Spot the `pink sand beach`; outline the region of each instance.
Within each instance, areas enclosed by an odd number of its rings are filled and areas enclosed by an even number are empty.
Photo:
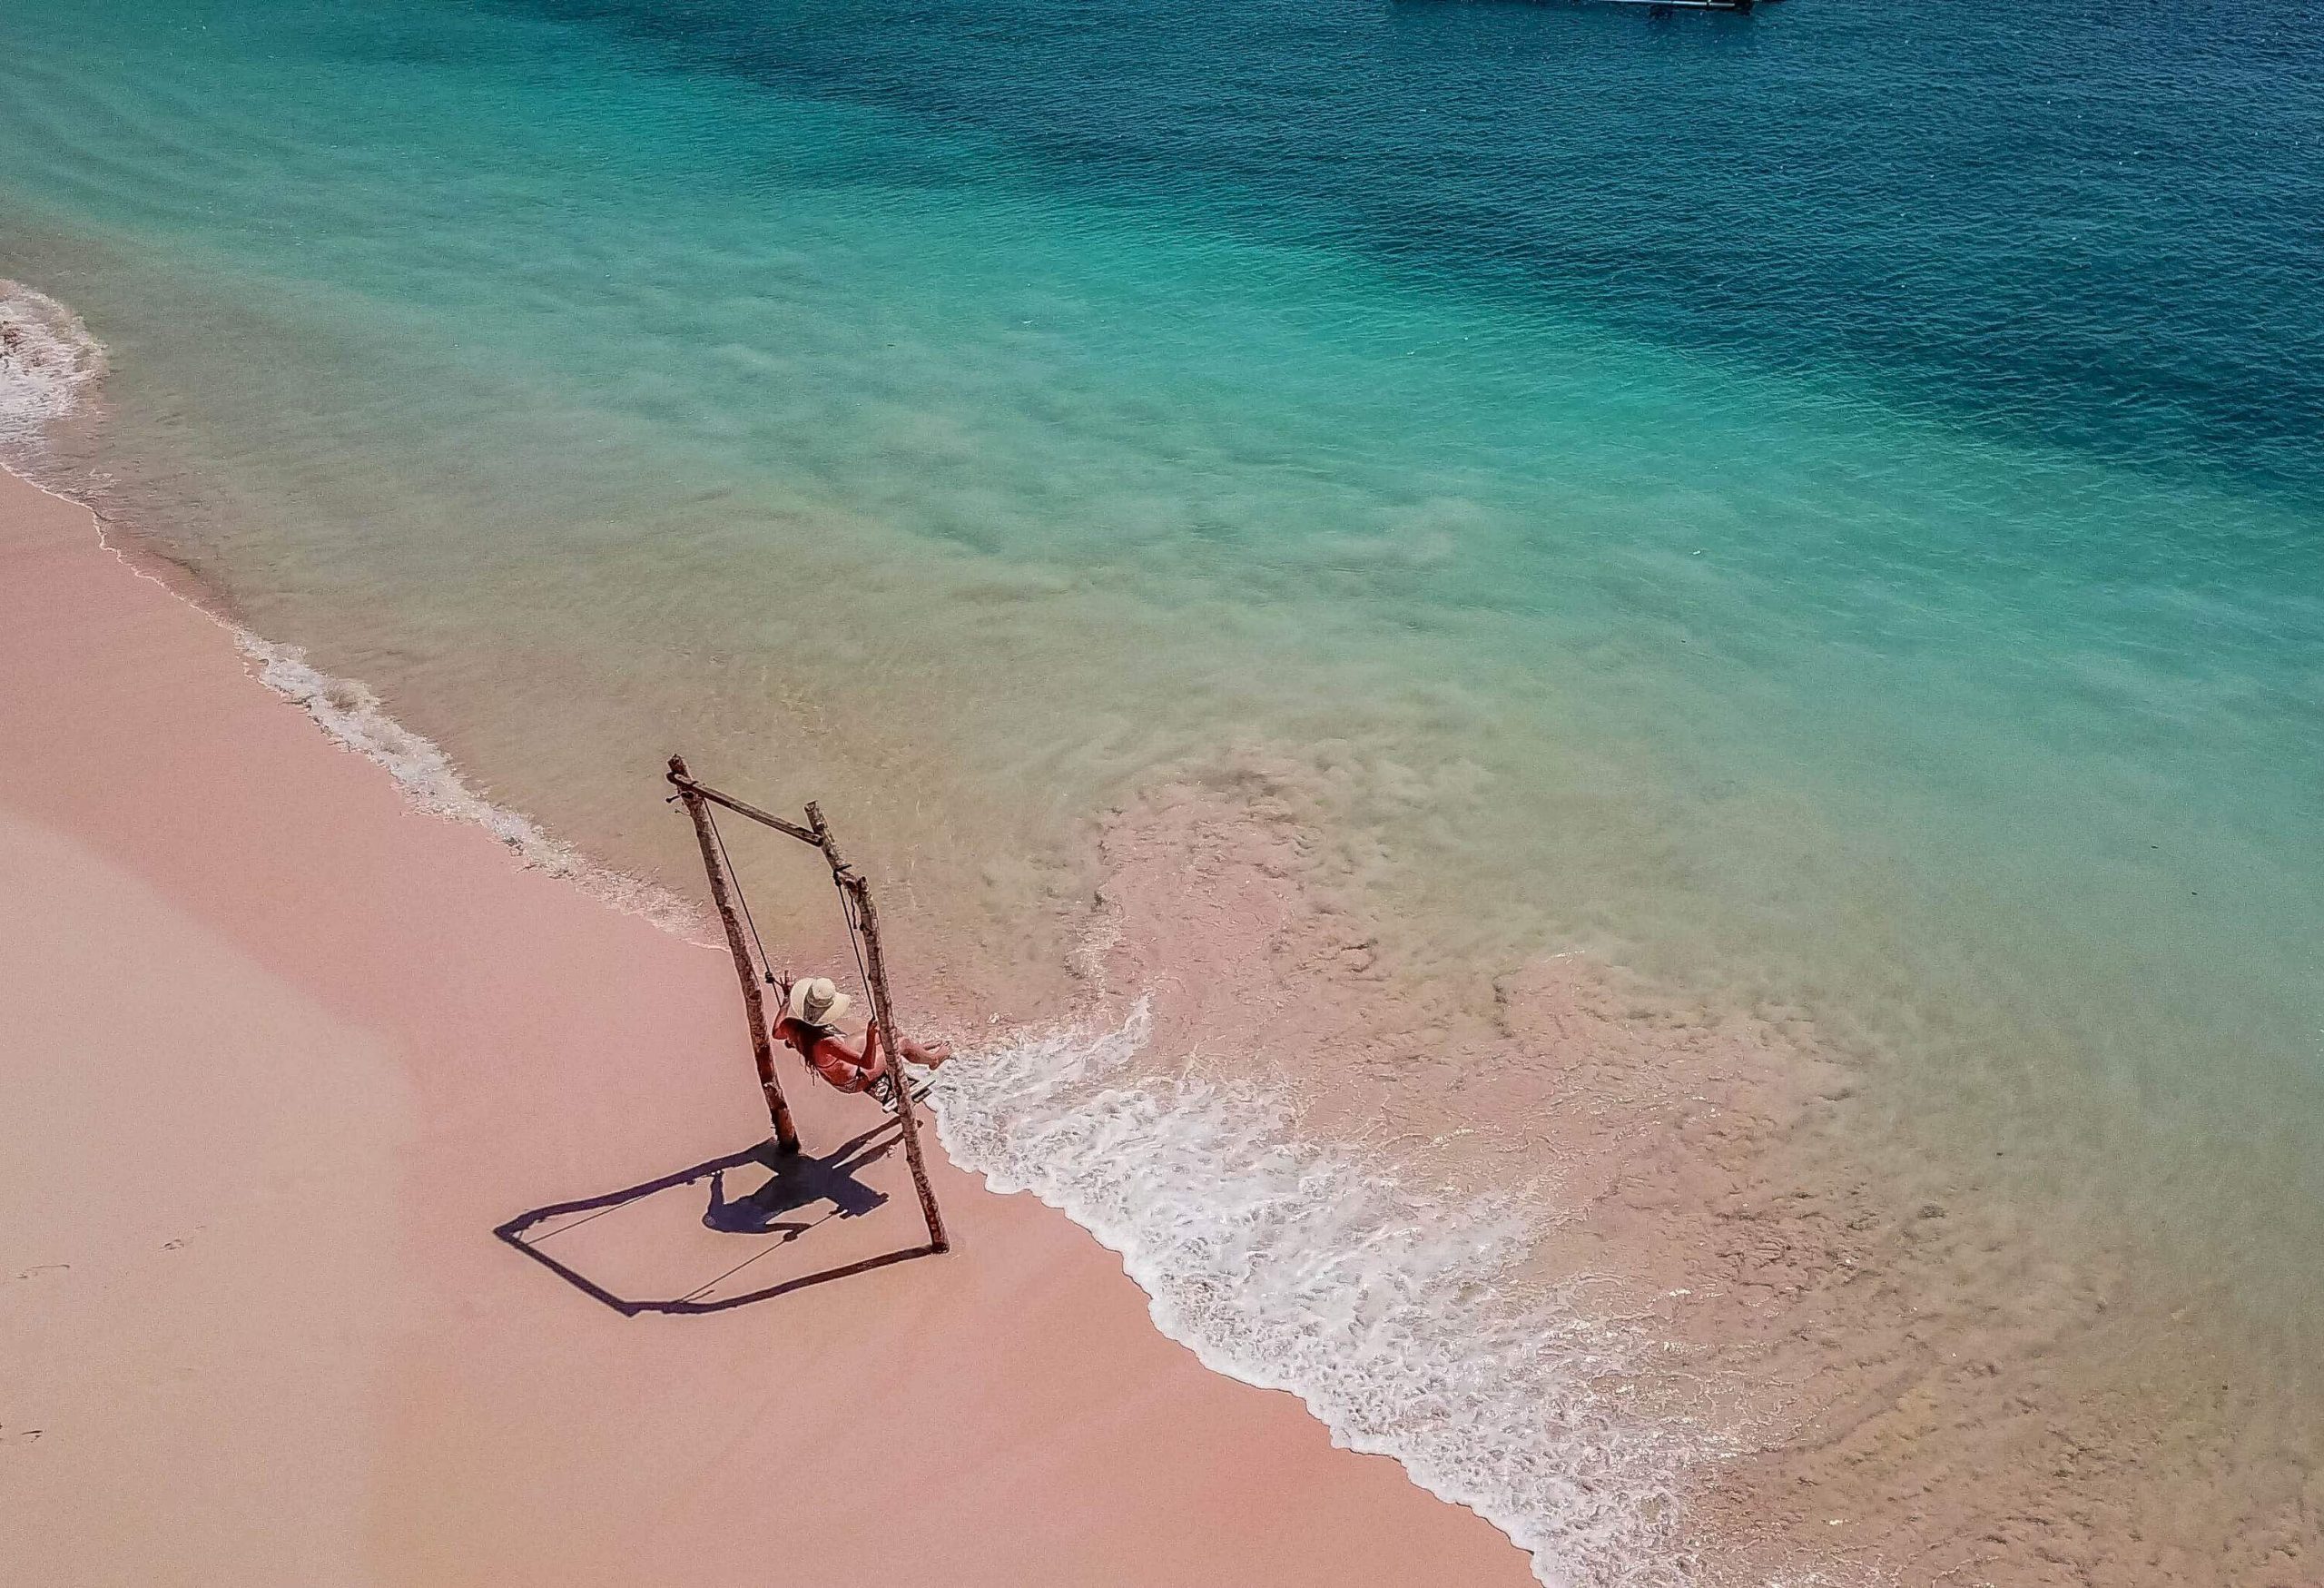
[[[88,512],[6,476],[0,497],[0,1498],[10,1581],[32,1584],[666,1584],[706,1582],[1188,1584],[1523,1583],[1526,1558],[1482,1518],[1423,1493],[1393,1461],[1337,1449],[1295,1398],[1221,1378],[1154,1329],[1118,1260],[1062,1216],[933,1159],[956,1251],[877,1265],[921,1238],[901,1152],[876,1107],[787,1077],[810,1152],[855,1146],[803,1198],[764,1196],[763,1124],[728,959],[520,864],[483,829],[411,810],[379,767],[341,748],[249,674],[231,632],[103,542]]]

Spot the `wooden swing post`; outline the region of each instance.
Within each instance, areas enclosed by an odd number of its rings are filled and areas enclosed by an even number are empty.
[[[669,761],[669,781],[677,787],[694,824],[708,877],[714,904],[722,921],[742,988],[756,1068],[779,1151],[786,1155],[798,1153],[802,1148],[793,1120],[775,1074],[769,1028],[764,1012],[760,972],[747,946],[733,904],[729,885],[702,790],[692,781],[683,758],[675,755]]]
[[[845,902],[852,907],[864,940],[866,960],[865,973],[882,1050],[886,1057],[908,1162],[927,1228],[931,1250],[940,1254],[949,1251],[950,1241],[929,1177],[918,1133],[917,1114],[901,1047],[902,1041],[891,995],[875,906],[868,883],[842,858],[818,804],[810,802],[805,812]]]

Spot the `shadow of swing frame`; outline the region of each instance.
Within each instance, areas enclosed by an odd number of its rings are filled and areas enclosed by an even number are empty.
[[[774,1178],[745,1202],[756,1200],[776,1185],[804,1194],[781,1210],[822,1199],[832,1200],[835,1211],[823,1218],[852,1216],[830,1190],[842,1179],[852,1184],[852,1169],[884,1155],[896,1141],[870,1145],[900,1121],[891,1119],[822,1158],[782,1153],[764,1142],[619,1190],[533,1208],[495,1228],[494,1235],[597,1302],[628,1317],[643,1315],[700,1316],[760,1304],[803,1289],[936,1254],[941,1249],[927,1242],[788,1278],[747,1293],[708,1300],[694,1298],[771,1253],[785,1249],[793,1237],[763,1248],[741,1263],[677,1298],[641,1298],[620,1296],[582,1270],[543,1249],[538,1241],[588,1221],[586,1218],[528,1239],[530,1232],[547,1221],[579,1214],[602,1215],[664,1192],[753,1165],[770,1169]],[[871,1200],[860,1211],[867,1213],[886,1202],[886,1194],[865,1190]]]

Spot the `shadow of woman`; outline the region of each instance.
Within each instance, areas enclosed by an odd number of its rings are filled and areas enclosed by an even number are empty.
[[[852,1140],[835,1152],[821,1157],[800,1155],[774,1159],[769,1178],[747,1196],[731,1200],[726,1195],[724,1167],[711,1171],[709,1200],[702,1219],[705,1227],[721,1232],[759,1235],[781,1233],[789,1240],[831,1218],[857,1218],[885,1205],[889,1196],[857,1179],[859,1170],[888,1154],[898,1141],[883,1126]],[[786,1220],[781,1216],[826,1202],[832,1211],[806,1221]]]

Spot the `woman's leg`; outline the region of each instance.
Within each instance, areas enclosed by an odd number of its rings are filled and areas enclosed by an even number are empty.
[[[905,1055],[910,1061],[926,1068],[932,1068],[944,1062],[952,1055],[949,1044],[940,1041],[924,1044],[906,1038],[902,1045]]]

